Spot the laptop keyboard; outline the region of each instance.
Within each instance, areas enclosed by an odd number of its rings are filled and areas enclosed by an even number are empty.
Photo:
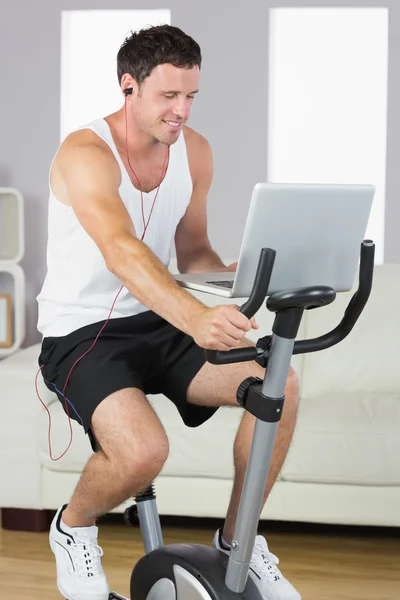
[[[223,287],[231,289],[233,288],[233,280],[229,280],[231,281],[210,281],[206,282],[206,283]]]

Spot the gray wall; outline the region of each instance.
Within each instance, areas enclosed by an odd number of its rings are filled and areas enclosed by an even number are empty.
[[[214,150],[215,174],[209,202],[209,233],[214,247],[222,256],[237,256],[253,183],[266,178],[267,85],[268,9],[275,6],[322,6],[324,2],[318,1],[224,0],[203,0],[199,3],[182,0],[170,0],[161,5],[171,9],[173,23],[183,28],[201,44],[204,58],[200,95],[196,101],[190,124],[208,138]],[[2,0],[1,12],[0,61],[1,110],[0,115],[0,185],[17,187],[25,197],[26,253],[22,263],[27,279],[27,334],[24,346],[40,340],[36,330],[37,309],[35,299],[44,278],[49,164],[59,143],[60,91],[60,10],[87,9],[107,9],[160,8],[159,0],[120,0],[117,6],[110,0],[42,0],[38,2],[15,0],[9,4]],[[396,109],[400,104],[400,8],[398,0],[377,1],[357,0],[341,2],[331,0],[326,6],[390,6],[389,100],[387,163],[385,262],[400,262],[400,241],[397,230],[400,219],[400,206],[396,193],[400,188],[400,170],[396,164],[400,155],[400,114]],[[225,232],[221,228],[222,218],[225,225]]]

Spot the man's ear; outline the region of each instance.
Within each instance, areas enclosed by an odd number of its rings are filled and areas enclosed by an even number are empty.
[[[120,84],[121,89],[126,98],[126,96],[134,94],[138,87],[135,80],[130,74],[127,73],[122,76]]]

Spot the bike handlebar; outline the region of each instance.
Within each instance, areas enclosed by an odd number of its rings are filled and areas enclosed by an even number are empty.
[[[252,290],[249,298],[239,309],[248,319],[252,318],[260,308],[267,295],[276,255],[276,251],[269,248],[263,248],[261,252],[254,282]],[[234,362],[243,362],[257,358],[258,352],[255,347],[248,347],[244,348],[240,348],[227,351],[205,350],[206,360],[213,364],[226,364]]]
[[[358,289],[352,297],[346,309],[342,320],[333,330],[319,337],[307,340],[302,340],[296,341],[294,345],[293,354],[309,353],[326,349],[340,342],[350,333],[358,319],[368,300],[372,287],[374,265],[375,247],[374,243],[370,240],[364,240],[361,245]]]
[[[374,264],[375,246],[371,240],[364,240],[361,245],[358,289],[347,306],[343,319],[335,329],[328,333],[314,339],[295,341],[293,354],[313,352],[325,349],[336,344],[346,337],[355,325],[369,297],[372,286]],[[268,294],[268,290],[277,251],[269,248],[263,248],[261,253],[253,286],[250,297],[239,309],[246,316],[251,319],[259,309]],[[213,364],[224,364],[254,360],[260,355],[257,347],[244,347],[227,351],[205,350],[206,360]]]

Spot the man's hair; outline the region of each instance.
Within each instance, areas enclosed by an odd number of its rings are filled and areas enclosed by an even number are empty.
[[[117,55],[117,71],[119,84],[124,73],[128,73],[135,79],[139,87],[156,66],[168,63],[180,68],[191,68],[197,65],[201,68],[202,55],[200,47],[194,39],[185,33],[180,28],[164,24],[157,26],[151,26],[136,32],[132,31],[130,36],[125,39]]]

